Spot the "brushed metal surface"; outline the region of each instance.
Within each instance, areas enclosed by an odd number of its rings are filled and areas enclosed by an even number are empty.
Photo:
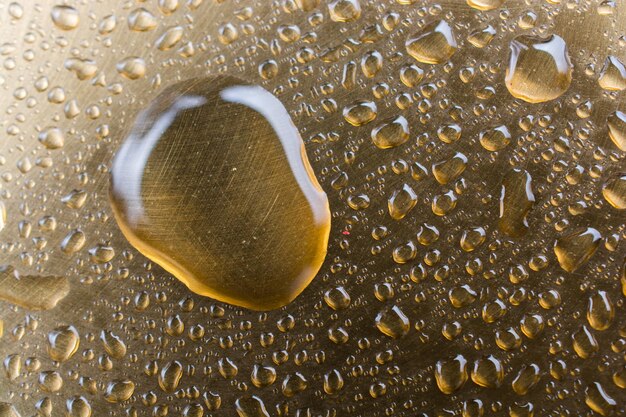
[[[626,111],[623,91],[609,92],[599,87],[598,78],[608,55],[625,62],[626,3],[594,0],[505,1],[501,9],[481,12],[460,1],[360,1],[361,14],[354,22],[333,22],[325,1],[67,1],[77,13],[54,9],[55,1],[0,1],[0,130],[0,265],[11,265],[22,277],[65,277],[70,292],[46,311],[0,302],[0,355],[6,371],[0,376],[0,417],[46,415],[50,403],[51,416],[150,415],[253,415],[258,397],[270,416],[354,416],[464,415],[562,415],[623,414],[626,331],[624,307],[625,212],[612,207],[601,194],[604,185],[625,169],[624,154],[609,137],[606,118],[617,110]],[[107,199],[110,162],[137,115],[162,89],[181,80],[218,73],[231,74],[271,90],[286,107],[304,140],[311,165],[328,196],[333,217],[328,254],[318,276],[297,299],[283,309],[262,313],[241,309],[193,294],[183,284],[136,252],[119,231]],[[511,39],[523,34],[542,36],[557,34],[565,40],[574,69],[570,88],[558,99],[534,105],[511,97],[504,83]],[[528,214],[528,233],[512,239],[497,229],[503,176],[515,167],[530,172],[535,201]],[[415,61],[406,51],[405,40],[435,18],[447,20],[455,32],[459,48],[447,63],[432,65]],[[552,246],[581,227],[594,227],[603,237],[594,254],[572,273],[561,267]],[[399,114],[407,118],[411,137],[405,145],[383,151],[371,143],[371,129]],[[49,332],[71,324],[81,340],[68,360],[56,363],[49,354]],[[493,355],[504,367],[504,379],[498,388],[485,388],[472,381],[473,364],[485,355]],[[417,205],[401,221],[390,218],[387,199],[406,183],[417,193]],[[447,185],[434,180],[431,165],[449,159],[457,151],[469,158],[465,171]],[[378,109],[376,119],[363,127],[350,126],[341,111],[356,100],[374,100]],[[464,385],[448,394],[437,383],[437,366],[460,354],[468,362],[465,375],[449,376],[450,382]],[[479,146],[480,131],[503,124],[513,133],[510,145],[495,155]],[[587,314],[602,291],[610,298],[613,317],[603,331]],[[464,231],[483,226],[487,237],[481,248],[469,253],[458,246]],[[466,37],[491,24],[496,35],[485,48],[474,47]],[[401,82],[401,67],[413,64],[424,70],[423,78],[412,88]],[[435,215],[432,202],[452,191],[458,202],[446,216]],[[462,138],[452,144],[438,139],[438,129],[453,124],[462,126]],[[496,334],[517,333],[521,346],[508,352],[497,345]],[[255,364],[275,369],[276,381],[264,387],[255,378]],[[472,288],[467,306],[456,308],[450,292],[466,284]],[[26,285],[22,305],[58,289]],[[110,392],[119,380],[134,387],[131,398],[119,402]],[[86,241],[72,253],[63,242],[80,229]],[[538,382],[519,388],[533,378],[518,377],[530,363],[538,365]],[[383,63],[370,79],[372,60],[372,50],[379,53]],[[509,277],[518,266],[529,273],[521,284]],[[15,278],[7,267],[0,271],[0,286]],[[437,227],[439,238],[434,242],[423,224]],[[355,65],[355,86],[344,79]],[[408,330],[393,309],[395,305],[409,322]],[[53,393],[56,372],[64,383]],[[426,167],[425,179],[418,182],[420,167]],[[342,376],[342,389],[338,390],[335,372]],[[462,329],[457,337],[449,336],[456,325]]]

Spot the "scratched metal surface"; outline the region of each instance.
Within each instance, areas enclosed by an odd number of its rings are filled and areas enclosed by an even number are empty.
[[[4,370],[0,378],[0,416],[180,415],[301,416],[483,416],[624,415],[626,324],[624,312],[624,184],[616,179],[626,169],[623,150],[610,137],[606,119],[617,110],[626,111],[623,91],[603,89],[599,82],[607,56],[625,62],[626,9],[621,1],[506,1],[496,10],[480,11],[460,1],[360,1],[360,13],[347,22],[334,21],[331,11],[337,4],[314,0],[246,1],[68,1],[69,10],[52,1],[0,1],[0,107],[0,294],[0,354]],[[294,302],[278,310],[259,314],[198,296],[127,243],[117,226],[107,199],[110,161],[138,113],[164,88],[180,80],[222,72],[262,86],[280,98],[303,137],[311,164],[329,199],[333,217],[327,258],[317,277]],[[558,98],[540,104],[513,98],[504,83],[512,40],[521,35],[553,35],[563,37],[573,66],[571,85]],[[533,203],[527,214],[528,229],[515,238],[502,232],[499,223],[503,179],[513,169],[525,170],[532,179]],[[404,43],[427,23],[441,19],[451,26],[459,47],[447,62],[434,65],[414,60]],[[371,130],[385,120],[401,115],[407,119],[411,135],[404,145],[382,151],[371,142]],[[357,127],[348,124],[341,112],[357,100],[375,101],[379,113],[371,124]],[[446,185],[435,179],[431,167],[458,152],[468,159],[463,171]],[[389,198],[406,184],[416,193],[415,207],[400,221],[389,216]],[[494,154],[479,144],[480,133],[499,124],[509,127],[511,143]],[[459,242],[467,231],[484,229],[485,239],[469,252]],[[558,258],[553,246],[560,241],[580,263],[575,270]],[[496,36],[477,48],[467,37],[491,25]],[[402,67],[413,64],[424,70],[414,86],[400,77]],[[455,196],[457,205],[443,216],[434,208],[447,192]],[[459,141],[439,139],[452,124],[463,130]],[[575,239],[580,228],[594,228],[601,240]],[[352,61],[356,67],[354,86],[342,80]],[[612,205],[603,191],[611,184],[617,188]],[[520,185],[510,191],[528,205]],[[614,131],[626,138],[626,118]],[[533,64],[548,71],[550,59]]]

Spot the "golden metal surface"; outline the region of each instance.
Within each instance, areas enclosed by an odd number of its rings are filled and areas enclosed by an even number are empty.
[[[0,1],[0,130],[0,266],[0,356],[5,371],[0,375],[0,417],[41,415],[220,416],[437,416],[624,415],[626,338],[625,291],[624,141],[626,130],[624,92],[626,77],[614,63],[626,62],[626,3],[606,0],[480,0],[471,7],[464,1],[278,0],[273,2],[189,0],[30,2]],[[304,140],[311,165],[328,197],[333,220],[327,257],[317,277],[293,303],[265,314],[238,308],[190,293],[186,286],[141,255],[121,235],[108,201],[110,163],[136,118],[164,88],[182,80],[216,74],[230,74],[271,91],[285,105]],[[573,68],[569,84],[556,64],[565,51],[535,49],[519,74],[524,91],[542,100],[569,85],[557,98],[533,104],[512,96],[505,81],[512,41],[522,35],[542,40],[554,34],[563,39]],[[362,124],[342,114],[359,99],[374,103],[376,111]],[[35,277],[49,277],[50,286],[28,284]],[[505,125],[511,137],[491,131]],[[389,125],[382,138],[371,134]],[[253,199],[259,188],[245,190]]]

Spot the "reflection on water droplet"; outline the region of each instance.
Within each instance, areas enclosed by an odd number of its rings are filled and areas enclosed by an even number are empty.
[[[74,326],[69,325],[65,325],[56,328],[48,333],[47,339],[48,341],[48,353],[51,359],[59,362],[63,362],[71,358],[75,354],[78,349],[80,340],[78,332]]]
[[[410,328],[410,323],[408,318],[400,308],[394,305],[379,312],[375,319],[376,326],[380,332],[392,338],[399,338],[405,336],[408,332]]]
[[[70,287],[67,278],[54,276],[47,276],[19,275],[12,266],[0,265],[0,299],[20,306],[28,309],[37,310],[48,310],[54,308],[60,300],[66,297],[69,292]]]
[[[467,0],[468,5],[479,10],[492,10],[500,7],[504,4],[505,0]]]
[[[415,206],[417,202],[417,196],[415,192],[408,184],[404,184],[402,188],[393,192],[388,201],[388,209],[391,217],[396,220],[400,220],[406,216]]]
[[[565,41],[557,35],[552,35],[545,38],[527,35],[521,35],[512,40],[510,44],[510,57],[505,80],[506,86],[510,93],[515,97],[531,103],[538,103],[556,99],[568,90],[572,80],[573,66],[570,60]]]
[[[609,136],[615,145],[621,150],[626,152],[626,113],[620,111],[616,111],[608,116],[607,121]]]
[[[608,56],[600,73],[598,81],[601,88],[610,91],[621,91],[626,89],[626,66],[616,56]]]
[[[121,402],[126,401],[133,395],[135,388],[135,384],[131,380],[125,379],[118,379],[110,382],[107,386],[104,395],[105,400],[111,403],[117,403]]]
[[[124,234],[137,249],[172,273],[194,292],[245,307],[264,310],[276,308],[289,303],[309,284],[322,264],[325,255],[330,225],[328,202],[309,165],[300,136],[281,103],[261,87],[249,85],[232,77],[221,76],[187,81],[166,89],[138,119],[133,130],[120,148],[112,166],[110,195],[116,218]]]
[[[402,116],[396,116],[398,117],[388,119],[372,130],[371,135],[372,142],[380,149],[390,149],[404,144],[409,138],[409,132],[408,121]]]
[[[359,0],[332,0],[328,5],[329,12],[331,19],[336,22],[351,22],[356,20],[360,17],[361,13],[361,8]]]
[[[459,389],[464,385],[468,378],[467,367],[467,361],[464,356],[458,354],[457,356],[449,359],[438,361],[435,366],[435,377],[437,385],[441,392],[445,394],[451,394]]]
[[[12,404],[4,402],[0,402],[0,417],[21,417],[20,413],[18,412]]]
[[[354,126],[360,126],[368,123],[375,119],[377,115],[377,107],[374,102],[366,100],[359,100],[344,108],[343,113],[345,120]]]
[[[500,201],[500,215],[498,223],[498,228],[504,233],[512,237],[521,237],[528,231],[528,223],[526,217],[528,213],[534,204],[535,198],[532,189],[532,178],[527,171],[518,169],[512,169],[504,178],[502,182],[502,189]]]
[[[573,272],[587,262],[593,255],[599,247],[601,240],[601,235],[596,229],[589,227],[581,227],[556,240],[554,250],[561,268],[569,272]]]
[[[604,185],[602,189],[602,193],[607,202],[609,202],[613,207],[617,209],[622,210],[626,209],[626,174],[621,174],[608,180]]]
[[[79,24],[79,13],[74,7],[66,5],[57,5],[52,8],[51,15],[52,20],[56,26],[60,29],[65,30],[71,30],[76,28]]]
[[[157,21],[155,16],[150,12],[144,8],[140,7],[130,12],[128,16],[128,26],[130,30],[138,32],[142,32],[149,31],[155,29],[157,25]]]
[[[448,61],[457,50],[457,44],[454,33],[452,29],[446,20],[439,20],[430,23],[425,26],[419,31],[408,38],[405,45],[408,53],[417,61],[429,64],[440,64]]]

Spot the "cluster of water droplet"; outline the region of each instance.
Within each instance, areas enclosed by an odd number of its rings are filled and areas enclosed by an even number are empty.
[[[2,103],[0,161],[0,351],[4,372],[0,379],[0,417],[24,415],[86,417],[99,414],[137,416],[456,416],[537,416],[620,415],[624,410],[626,334],[625,297],[626,121],[625,8],[616,1],[514,0],[421,1],[311,0],[244,1],[162,0],[113,4],[86,2],[46,6],[14,2],[0,8],[5,37],[0,46]],[[185,79],[226,73],[263,86],[282,102],[305,140],[310,162],[331,203],[332,227],[326,261],[317,277],[297,300],[280,310],[257,313],[197,296],[126,242],[115,223],[107,198],[110,162],[137,114],[165,87]],[[210,219],[197,219],[197,230],[211,230]],[[246,125],[234,115],[227,123]]]

